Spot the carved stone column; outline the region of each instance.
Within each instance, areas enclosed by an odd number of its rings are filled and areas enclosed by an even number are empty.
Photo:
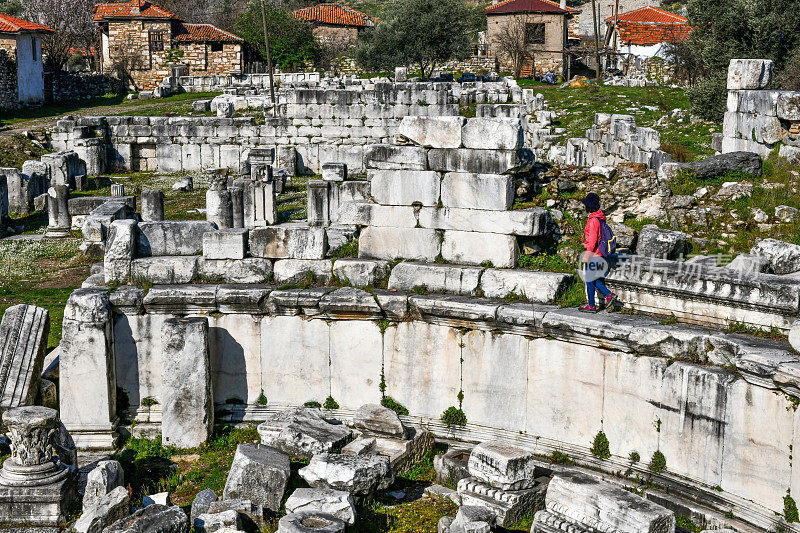
[[[74,471],[59,461],[56,448],[61,429],[57,410],[36,406],[26,406],[8,410],[3,415],[3,421],[11,437],[12,455],[4,463],[0,473],[0,523],[33,525],[47,527],[63,524],[77,499],[77,479]]]

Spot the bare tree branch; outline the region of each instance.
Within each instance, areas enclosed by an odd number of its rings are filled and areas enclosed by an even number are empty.
[[[23,0],[24,15],[26,19],[40,23],[53,29],[56,33],[46,36],[43,40],[43,53],[46,59],[48,68],[55,71],[61,71],[70,57],[72,48],[87,48],[94,45],[93,11],[95,0],[72,0],[68,2],[61,0]]]

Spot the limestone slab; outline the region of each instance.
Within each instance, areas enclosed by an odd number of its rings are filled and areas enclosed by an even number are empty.
[[[534,303],[552,303],[566,288],[573,276],[569,274],[542,272],[518,269],[514,270],[488,268],[482,273],[480,286],[485,296],[492,298],[504,298],[510,295],[519,295]]]
[[[482,269],[478,267],[429,263],[409,262],[401,262],[393,268],[389,280],[389,289],[410,291],[417,287],[423,288],[433,292],[443,292],[462,295],[476,295],[482,273]]]
[[[39,387],[47,345],[50,326],[49,312],[45,309],[36,306],[20,304],[7,308],[0,324],[0,410],[34,404]]]
[[[286,501],[286,513],[310,512],[330,514],[351,525],[355,523],[356,517],[355,503],[351,494],[345,491],[329,489],[297,488]]]
[[[259,257],[275,259],[323,259],[327,251],[327,237],[324,229],[300,224],[293,223],[251,230],[249,238],[251,254],[255,257]]]
[[[262,444],[281,451],[297,458],[310,459],[317,454],[339,451],[351,436],[351,431],[341,423],[334,423],[326,419],[318,408],[297,407],[289,409],[270,415],[267,420],[258,426],[258,432]]]
[[[385,456],[375,455],[360,456],[331,454],[326,454],[315,455],[308,465],[300,470],[301,477],[314,488],[327,488],[346,491],[352,494],[368,495],[388,487],[394,481],[394,477],[389,458]]]
[[[359,239],[359,258],[392,260],[391,259],[400,258],[433,261],[439,255],[441,247],[440,237],[435,229],[409,228],[367,227],[363,230]]]
[[[274,449],[258,444],[240,444],[237,448],[226,482],[223,494],[224,499],[248,499],[255,505],[274,512],[278,511],[287,485],[290,473],[290,459],[288,455]]]
[[[440,148],[459,148],[462,143],[462,129],[466,121],[465,117],[435,117],[407,116],[402,119],[399,129],[399,134],[405,136],[416,144],[427,147]]]
[[[442,204],[446,207],[504,211],[509,209],[513,203],[515,194],[513,178],[508,175],[461,173],[452,172],[446,173],[441,184],[441,194]]]
[[[444,232],[444,237],[441,250],[442,256],[446,261],[470,265],[481,265],[487,263],[499,268],[511,268],[516,266],[519,255],[519,248],[516,238],[510,235],[502,235],[491,233],[484,233],[449,230]]]
[[[203,221],[165,221],[163,222],[143,222],[138,225],[137,257],[164,256],[196,256],[202,254],[203,246],[203,234],[218,229],[212,223]]]
[[[247,242],[248,230],[244,229],[231,229],[233,228],[208,232],[203,235],[203,257],[212,260],[239,260],[244,259],[248,248]]]
[[[373,170],[368,173],[371,195],[378,204],[387,205],[410,205],[418,203],[424,206],[435,206],[439,203],[441,177],[439,173],[428,171],[396,170]]]

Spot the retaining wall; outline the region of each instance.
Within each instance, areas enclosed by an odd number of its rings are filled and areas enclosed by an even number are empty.
[[[386,394],[407,407],[416,421],[430,426],[438,435],[483,439],[495,436],[517,441],[547,456],[556,448],[576,458],[587,456],[594,435],[602,429],[609,438],[614,456],[599,468],[620,469],[633,450],[642,455],[641,472],[657,448],[666,456],[668,478],[707,494],[722,510],[735,509],[735,515],[767,529],[782,510],[784,494],[800,490],[800,472],[791,461],[792,447],[800,442],[799,417],[787,395],[798,393],[798,360],[785,343],[725,334],[695,327],[663,325],[645,318],[622,315],[586,315],[572,309],[440,295],[424,296],[377,290],[375,301],[344,302],[327,288],[272,290],[267,286],[190,286],[152,288],[147,295],[125,287],[111,294],[114,371],[108,372],[92,353],[104,345],[96,338],[93,348],[66,345],[61,401],[66,424],[81,447],[85,436],[69,413],[79,412],[83,428],[111,427],[106,410],[98,415],[76,407],[108,394],[103,382],[124,390],[134,407],[144,398],[161,400],[161,326],[166,319],[180,314],[209,316],[213,388],[219,416],[254,421],[266,412],[255,404],[262,391],[272,405],[296,405],[332,396],[345,411],[381,399],[380,378],[385,376]],[[463,430],[448,430],[436,422],[447,407],[457,405],[459,390],[464,392],[463,408],[471,424]],[[139,422],[159,425],[161,413],[157,405],[135,410]],[[65,338],[75,339],[76,317],[73,294],[65,316]],[[95,303],[85,319],[102,332]],[[95,371],[75,373],[75,364],[81,360]]]

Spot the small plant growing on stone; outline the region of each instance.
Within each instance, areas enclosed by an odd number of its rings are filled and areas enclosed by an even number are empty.
[[[151,397],[146,397],[142,399],[140,403],[142,407],[151,407],[155,405],[158,405],[159,403],[158,401]]]
[[[315,401],[304,402],[304,406],[310,408],[321,408],[322,406],[323,405],[319,402]]]
[[[550,461],[555,464],[560,464],[565,465],[571,463],[571,461],[567,455],[554,449],[550,457]]]
[[[784,517],[788,523],[796,522],[800,522],[800,517],[798,513],[798,509],[796,503],[789,493],[784,498]]]
[[[600,431],[595,437],[591,450],[592,454],[602,460],[607,459],[611,456],[610,449],[610,444],[604,432]]]
[[[640,454],[636,451],[632,451],[629,456],[629,460],[633,463],[638,463],[641,459]]]
[[[326,410],[332,410],[339,409],[339,404],[330,396],[328,397],[327,397],[323,406]]]
[[[666,460],[664,454],[660,450],[656,450],[653,455],[651,460],[649,464],[649,469],[653,472],[658,473],[663,472],[666,468]]]
[[[391,397],[384,397],[381,401],[381,405],[396,412],[398,415],[402,415],[407,416],[409,413],[408,409],[401,404],[397,402]]]
[[[267,405],[268,403],[267,397],[265,395],[263,390],[262,390],[259,397],[258,396],[257,403],[260,405]]]
[[[462,409],[451,406],[442,414],[441,419],[446,425],[449,428],[453,426],[465,426],[467,422],[467,418],[465,414]]]

